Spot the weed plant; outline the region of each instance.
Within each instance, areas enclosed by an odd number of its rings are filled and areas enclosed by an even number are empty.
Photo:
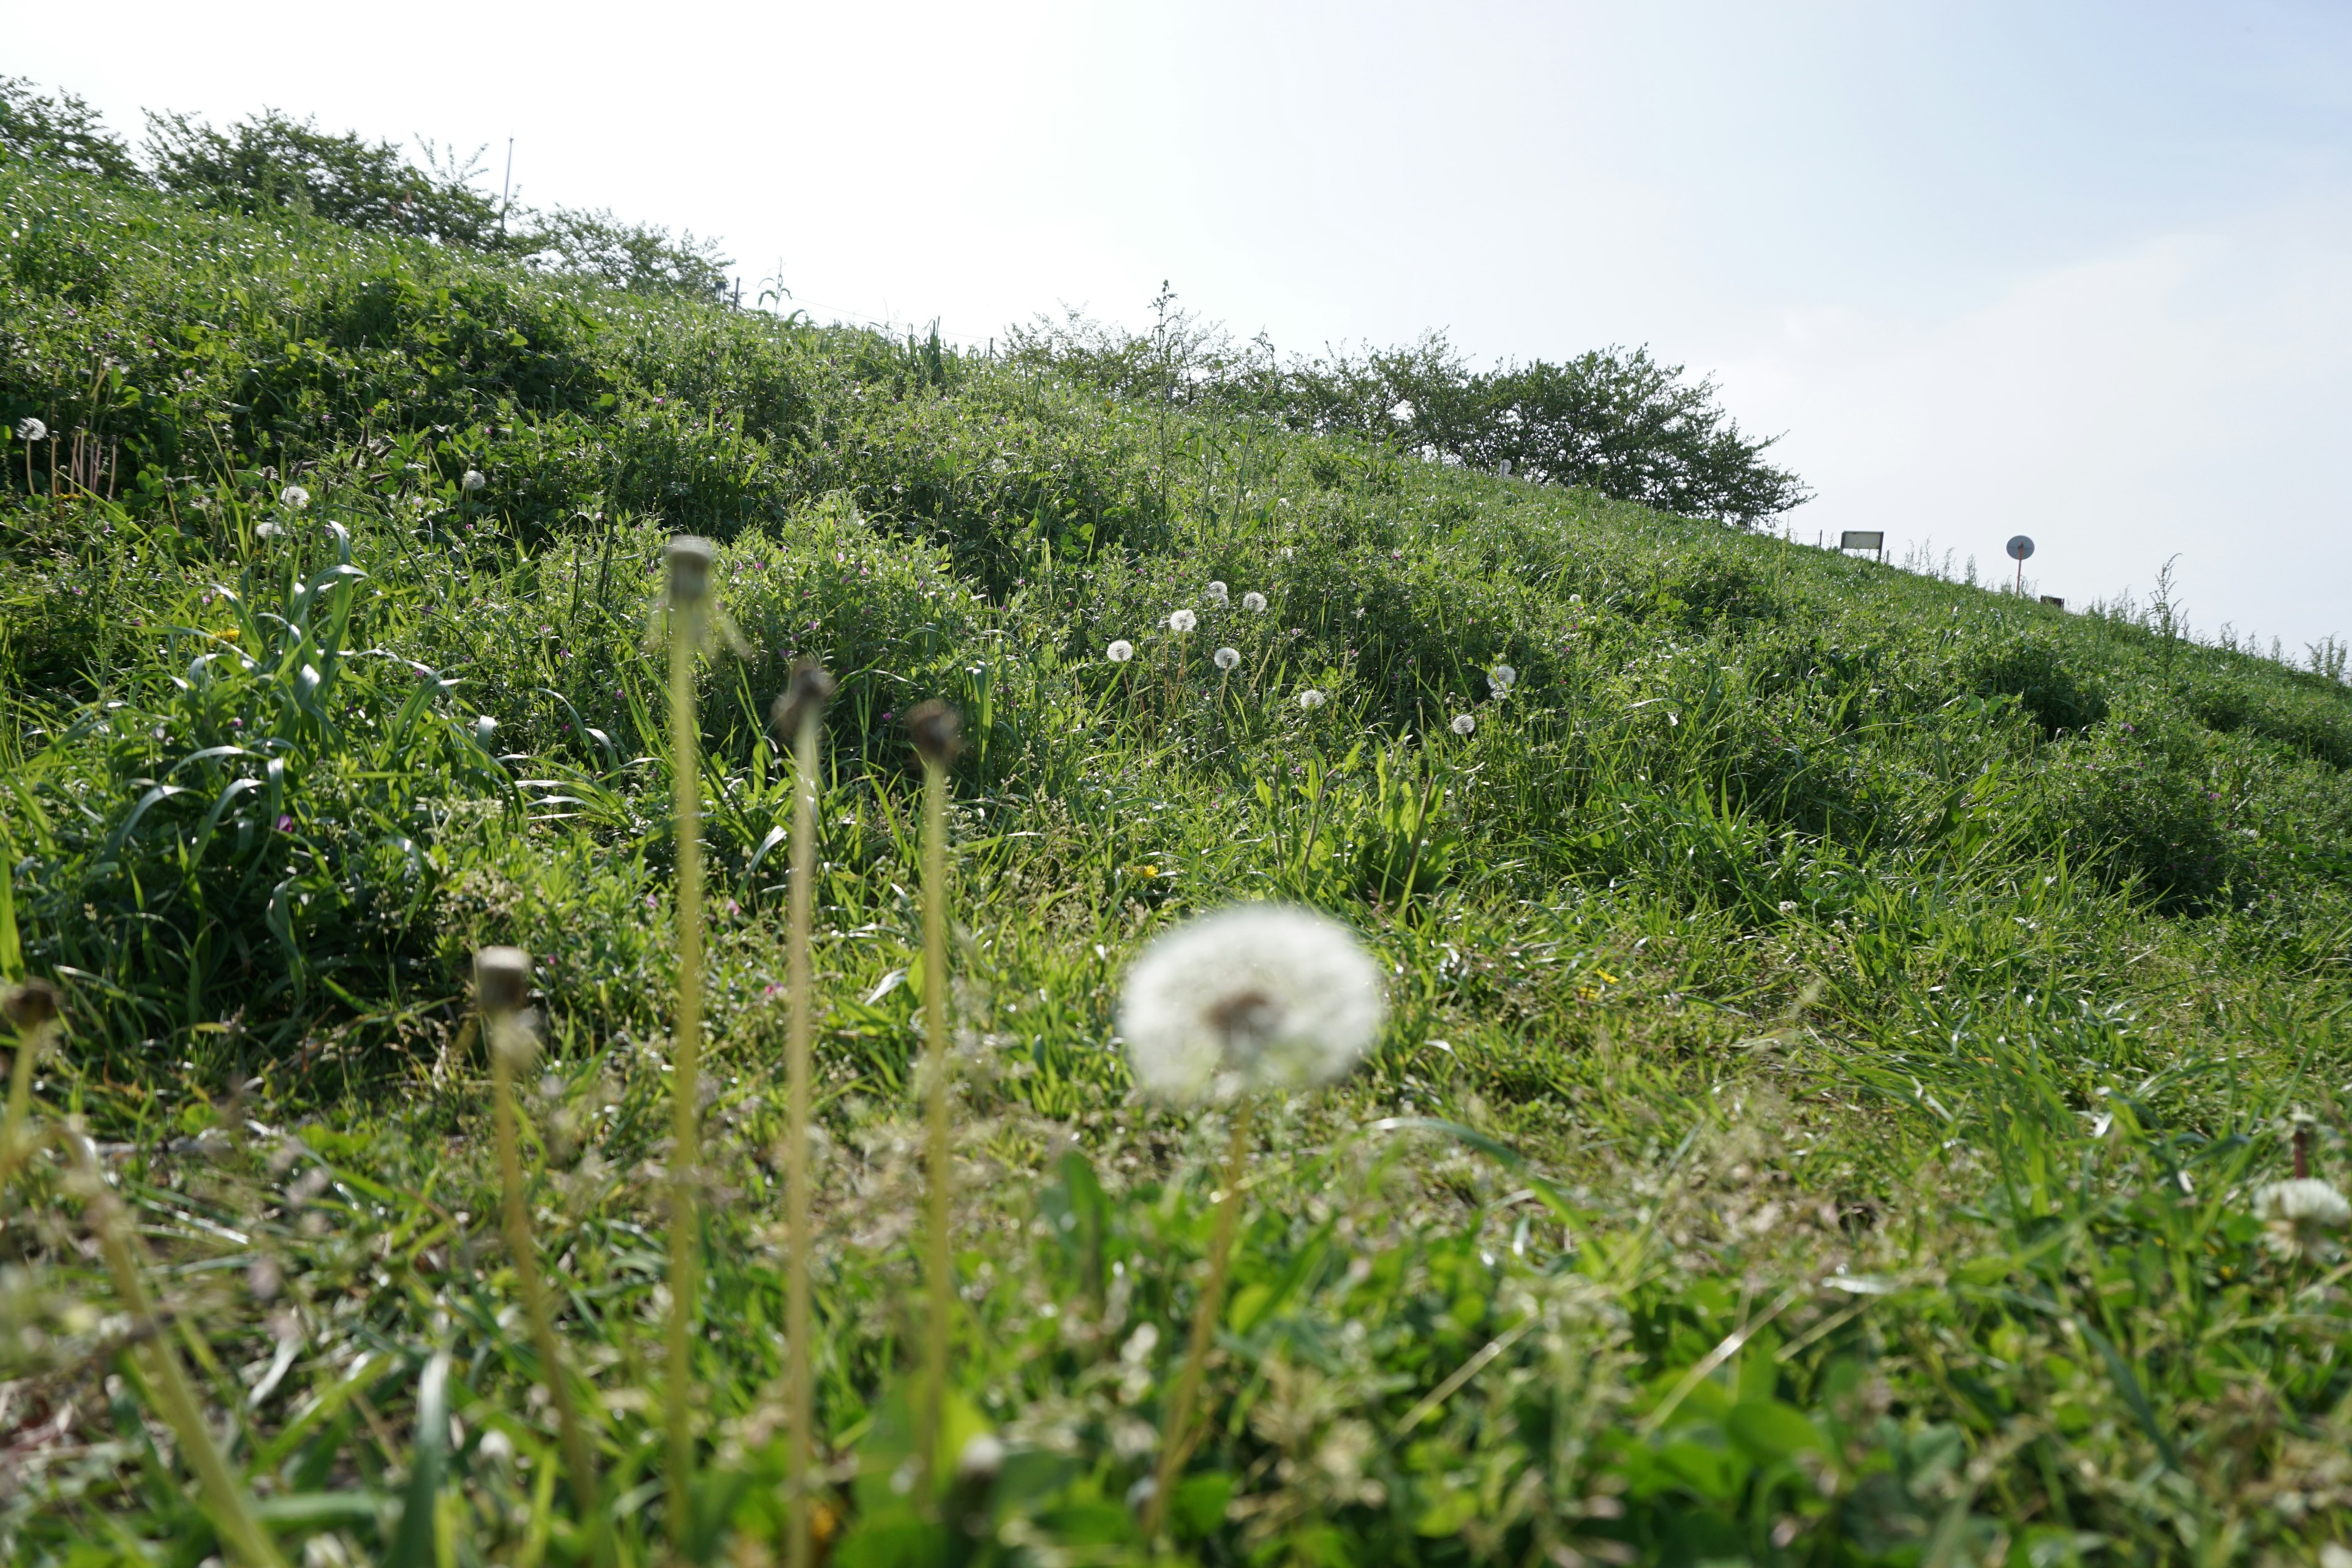
[[[196,1564],[241,1551],[164,1367],[181,1363],[225,1472],[278,1553],[311,1563],[760,1562],[788,1550],[792,1352],[807,1353],[817,1549],[840,1563],[1142,1561],[1140,1517],[1218,1226],[1223,1126],[1136,1099],[1113,1023],[1126,963],[1164,925],[1241,900],[1303,903],[1350,925],[1384,971],[1390,1022],[1362,1071],[1325,1096],[1260,1104],[1198,1394],[1198,1444],[1162,1504],[1171,1552],[1201,1563],[2313,1563],[2352,1545],[2352,1313],[2341,1233],[2257,1205],[2294,1160],[2342,1190],[2352,1080],[2352,700],[2340,683],[2115,612],[2090,616],[1220,410],[1107,395],[1055,368],[587,285],[294,216],[249,220],[10,162],[0,169],[0,426],[37,416],[51,435],[0,461],[0,972],[62,990],[63,1032],[28,1072],[26,1152],[0,1204],[0,1543],[25,1563]],[[466,984],[477,949],[531,952],[543,1076],[517,1085],[516,1170],[598,1482],[572,1488],[502,1187],[489,1040]],[[750,650],[688,666],[684,744],[669,739],[667,660],[642,642],[667,538],[716,540],[709,583]],[[793,996],[790,826],[802,773],[766,716],[804,657],[837,679],[815,746],[807,987]],[[928,700],[964,716],[945,798],[949,958],[923,963],[925,784],[905,718]],[[702,1093],[679,1101],[679,801],[700,811]],[[955,1356],[926,1435],[925,1182],[951,1172]],[[928,1161],[916,1070],[925,1047],[954,1056],[951,1160]],[[786,1050],[794,1000],[810,1007],[812,1126],[793,1123]],[[152,1297],[85,1244],[122,1217]],[[806,1247],[813,1324],[787,1344],[789,1251]],[[806,1154],[808,1226],[787,1225],[783,1174]],[[662,1344],[682,1300],[694,1380]]]

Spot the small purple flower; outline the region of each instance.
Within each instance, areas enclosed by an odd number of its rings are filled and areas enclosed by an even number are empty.
[[[276,824],[276,830],[282,833],[290,831],[293,826],[293,819],[289,814],[281,814]]]
[[[885,723],[890,722],[895,716],[892,710],[885,710],[881,716],[881,721]]]
[[[650,910],[657,909],[657,899],[654,893],[648,892],[645,897],[645,906]]]

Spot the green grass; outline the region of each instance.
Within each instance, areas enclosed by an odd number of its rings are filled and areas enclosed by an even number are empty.
[[[1351,922],[1391,973],[1391,1027],[1374,1061],[1337,1091],[1264,1111],[1200,1447],[1171,1510],[1181,1552],[1205,1563],[2313,1563],[2352,1507],[2352,1311],[2340,1258],[2281,1253],[2251,1211],[2305,1114],[2315,1174],[2352,1174],[2352,693],[2261,659],[1725,529],[1214,414],[1120,402],[1048,367],[587,287],[416,245],[212,215],[10,163],[0,170],[0,407],[108,456],[79,489],[5,448],[0,967],[64,986],[69,1031],[36,1085],[45,1126],[79,1116],[144,1232],[153,1283],[226,1450],[289,1559],[535,1564],[589,1561],[500,1226],[485,1047],[464,991],[473,949],[509,942],[537,955],[547,1050],[526,1110],[537,1229],[567,1352],[590,1384],[617,1562],[662,1558],[673,783],[661,658],[645,641],[667,534],[721,540],[719,594],[751,651],[710,660],[698,694],[709,895],[695,1558],[781,1557],[787,761],[764,717],[803,653],[841,679],[824,736],[817,910],[816,1402],[837,1563],[1101,1563],[1142,1556],[1130,1488],[1149,1475],[1208,1239],[1223,1125],[1132,1102],[1111,1026],[1124,962],[1167,922],[1241,898],[1296,899]],[[0,1540],[23,1562],[199,1563],[221,1551],[146,1388],[62,1153],[42,1153],[5,1197]],[[950,811],[961,1297],[950,1440],[992,1431],[1006,1453],[933,1523],[906,1493],[922,1321],[919,1247],[920,773],[898,716],[936,696],[967,716]]]

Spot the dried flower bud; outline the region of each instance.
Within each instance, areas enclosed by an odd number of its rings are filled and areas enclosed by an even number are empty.
[[[493,1014],[520,1012],[527,1004],[531,985],[531,961],[527,952],[512,946],[490,946],[478,951],[475,956],[476,997],[483,1009]]]
[[[62,995],[54,985],[44,980],[33,979],[10,990],[0,1008],[20,1034],[27,1035],[53,1021],[61,1009]]]
[[[908,713],[907,721],[914,745],[929,765],[943,769],[952,765],[962,748],[961,715],[952,706],[934,699],[923,703]]]
[[[787,744],[795,743],[803,722],[819,715],[835,689],[835,682],[814,658],[803,658],[796,664],[788,689],[777,698],[771,710],[771,721]]]
[[[700,604],[708,595],[709,572],[715,558],[715,546],[706,538],[690,535],[672,536],[666,547],[668,574],[667,597],[672,607],[684,607]]]

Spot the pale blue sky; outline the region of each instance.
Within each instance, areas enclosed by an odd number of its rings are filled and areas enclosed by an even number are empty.
[[[726,237],[751,287],[777,267],[803,302],[980,337],[1063,301],[1134,321],[1163,277],[1198,310],[1287,346],[1401,339],[1434,325],[1479,355],[1561,355],[1606,342],[1642,343],[1716,376],[1744,426],[1789,433],[1781,453],[1821,493],[1789,520],[1796,531],[1883,527],[1898,551],[1927,540],[1994,571],[2009,533],[2033,533],[2040,586],[2077,599],[2137,591],[2176,552],[2193,621],[2305,640],[2352,631],[2352,492],[2338,477],[2352,423],[2352,7],[2314,5],[510,5],[413,0],[397,13],[313,5],[119,3],[93,10],[0,0],[0,69],[81,90],[126,130],[144,104],[230,117],[267,103],[371,134],[491,142],[493,179],[509,134],[526,199],[595,205]]]

